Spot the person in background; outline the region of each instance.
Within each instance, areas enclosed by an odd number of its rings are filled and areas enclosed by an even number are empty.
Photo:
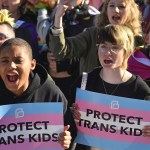
[[[93,24],[93,20],[95,15],[99,14],[99,11],[94,8],[94,9],[87,4],[86,4],[84,0],[80,0],[74,1],[69,0],[65,1],[66,0],[61,0],[59,4],[52,10],[56,12],[56,15],[61,10],[65,3],[69,8],[65,13],[64,17],[63,18],[63,24],[65,32],[65,37],[69,37],[73,36],[82,32],[88,27],[92,26]],[[68,100],[68,102],[70,98],[69,95],[70,86],[78,76],[79,72],[79,66],[78,59],[74,58],[70,59],[57,60],[53,55],[51,52],[51,49],[48,49],[47,55],[47,59],[44,57],[42,62],[47,64],[47,68],[50,74],[56,83],[64,93]],[[48,31],[48,27],[49,28],[53,25],[53,21],[55,16],[51,17],[47,16],[49,15],[43,12],[48,10],[43,9],[40,9],[39,12],[38,16],[37,31],[43,40],[44,42],[46,39],[46,35]],[[47,62],[43,61],[47,60]]]
[[[53,53],[56,58],[56,59],[60,60],[64,58],[71,58],[76,57],[80,59],[80,73],[85,72],[83,71],[88,72],[92,70],[96,67],[100,65],[98,60],[96,42],[97,42],[98,34],[99,29],[108,24],[123,24],[129,27],[133,30],[135,39],[136,41],[135,46],[142,45],[143,45],[141,26],[140,13],[138,5],[136,4],[134,0],[105,0],[104,4],[103,5],[103,10],[100,14],[96,16],[95,21],[94,27],[88,28],[86,31],[79,34],[75,36],[67,38],[64,34],[64,31],[62,19],[64,14],[68,7],[68,6],[65,5],[59,9],[59,13],[56,13],[54,23],[54,27],[49,30],[47,41],[49,48]]]
[[[97,41],[98,49],[98,53],[97,53],[100,63],[102,67],[99,67],[88,73],[87,77],[86,88],[85,90],[111,95],[136,99],[143,100],[150,100],[150,89],[147,84],[143,81],[141,77],[135,75],[127,71],[128,62],[129,56],[133,53],[134,49],[134,35],[131,29],[126,26],[122,25],[116,25],[110,24],[100,29],[98,36],[99,37]],[[78,144],[77,143],[76,150],[101,150],[101,149]],[[81,87],[82,75],[76,82],[74,85],[73,89],[72,89],[74,97],[73,101],[75,101],[76,87],[80,88]],[[76,119],[80,119],[80,114],[78,110],[81,107],[76,104],[73,105],[74,113],[74,118]],[[150,134],[150,124],[149,126],[145,126],[143,130],[143,134],[145,138],[150,137],[149,132]]]
[[[149,23],[150,23],[150,0],[144,0],[144,6],[143,4],[140,8],[142,13],[143,20],[142,23],[142,28],[143,33],[144,37],[146,33],[147,32]]]
[[[66,0],[68,1],[62,0],[60,0],[60,4],[59,2],[58,7],[55,16],[55,21],[60,21],[58,20],[60,19],[56,17],[61,17],[59,16],[62,12],[63,13],[62,20],[62,25],[64,29],[64,33],[66,37],[71,37],[78,34],[82,32],[87,28],[93,26],[93,21],[96,15],[100,14],[100,12],[98,10],[87,3],[86,2],[85,0],[77,0],[72,2],[71,0]],[[53,26],[54,28],[56,27],[57,29],[57,26],[55,26],[55,22],[54,22]],[[65,6],[65,13],[63,10]]]
[[[59,2],[59,0],[28,0],[27,7],[28,8],[34,12],[35,13],[37,13],[37,24],[36,29],[40,38],[41,39],[43,43],[45,43],[45,39],[46,39],[47,32],[49,28],[52,24],[54,16],[56,9],[56,7]]]
[[[149,23],[145,37],[145,44],[148,46],[150,46],[150,21]],[[150,57],[150,54],[149,55]]]
[[[31,45],[33,52],[33,57],[38,61],[39,61],[39,57],[38,40],[38,36],[36,30],[36,17],[30,10],[26,9],[26,6],[27,0],[2,0],[1,3],[1,7],[2,9],[6,9],[10,11],[11,17],[13,17],[15,19],[15,23],[14,27],[15,31],[15,36],[21,38],[25,40]]]
[[[4,9],[1,9],[0,12],[0,47],[4,41],[5,42],[7,39],[13,38],[15,37],[15,33],[13,28],[14,22],[14,18],[11,18],[9,13],[8,10]]]
[[[64,95],[49,77],[45,69],[41,66],[37,64],[36,65],[36,60],[32,58],[32,49],[30,45],[24,40],[19,38],[13,38],[6,40],[0,47],[0,84],[1,88],[0,93],[0,105],[12,104],[23,103],[47,102],[63,102],[63,106],[64,112],[65,114],[67,110],[67,101]],[[70,144],[71,139],[70,132],[66,130],[70,129],[68,124],[64,129],[64,132],[61,133],[58,138],[59,142],[63,148],[68,149]]]
[[[142,0],[135,0],[136,3],[140,6],[144,5],[144,1]]]
[[[150,34],[149,36],[150,32],[150,0],[144,0],[143,2],[143,6],[141,3],[140,5],[140,9],[142,13],[142,33],[145,41],[143,45],[135,48],[135,52],[133,53],[129,59],[128,66],[128,71],[129,71],[134,74],[139,75],[150,87],[150,73],[149,75],[150,69]]]
[[[150,21],[149,24],[147,27],[147,31],[145,33],[145,44],[143,46],[135,48],[135,52],[133,53],[129,59],[128,64],[128,71],[132,73],[140,76],[149,86],[150,88]]]
[[[80,33],[84,31],[87,28],[93,25],[93,20],[95,16],[96,15],[100,13],[97,9],[85,3],[85,0],[78,0],[74,1],[70,0],[61,0],[60,3],[57,0],[57,5],[52,5],[54,6],[53,10],[51,6],[48,10],[45,9],[39,9],[38,14],[37,31],[43,40],[44,41],[46,41],[46,36],[49,28],[53,26],[53,22],[54,20],[55,14],[57,14],[63,6],[64,4],[68,6],[69,8],[65,13],[63,20],[64,33],[66,37],[70,37]],[[47,57],[44,56],[42,60],[43,60],[42,63],[46,64],[45,66],[52,77],[56,84],[62,91],[66,97],[68,101],[69,106],[73,105],[70,102],[70,90],[73,83],[75,81],[79,74],[79,59],[75,58],[58,60],[56,59],[51,51],[51,49],[47,49],[49,50],[43,52],[42,54],[46,55]],[[71,131],[71,133],[75,134],[75,131]],[[50,9],[52,9],[52,11],[47,11]]]
[[[92,6],[99,10],[99,9],[103,3],[104,0],[86,0],[87,3]]]

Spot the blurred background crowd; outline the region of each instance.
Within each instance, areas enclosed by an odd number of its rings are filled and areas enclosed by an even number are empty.
[[[106,14],[106,8],[109,0],[0,0],[0,45],[7,39],[15,36],[21,38],[25,40],[30,44],[32,48],[33,56],[39,64],[43,65],[47,71],[51,76],[55,82],[65,95],[68,100],[69,106],[73,105],[72,104],[70,94],[71,87],[74,82],[84,71],[89,72],[93,70],[94,68],[99,66],[97,56],[96,58],[97,53],[95,53],[96,48],[97,30],[94,30],[113,22],[119,20],[119,15],[113,16],[111,21],[110,16],[106,17],[109,19],[102,19],[105,15],[102,16],[101,14]],[[131,25],[135,36],[135,47],[134,52],[129,59],[128,66],[128,71],[132,72],[133,74],[138,75],[150,86],[150,0],[134,0],[140,13],[138,17],[140,24],[136,23]],[[66,57],[60,57],[55,54],[54,49],[66,49],[66,51],[70,51],[70,54],[63,52]],[[130,20],[134,20],[134,19],[130,12],[130,19],[128,19],[125,24],[129,24]],[[14,33],[10,31],[11,35],[9,38],[9,32],[10,28],[14,30]],[[55,38],[58,34],[60,38],[55,41]],[[5,32],[4,24],[7,24],[7,28]],[[119,6],[121,11],[122,7],[123,6]],[[88,35],[92,32],[92,36]],[[60,44],[56,43],[60,40]],[[115,0],[119,3],[120,0]],[[121,13],[116,11],[115,13]],[[65,34],[60,34],[63,32]],[[51,36],[52,33],[54,37]],[[91,51],[88,49],[92,49]],[[61,50],[60,53],[61,56]]]

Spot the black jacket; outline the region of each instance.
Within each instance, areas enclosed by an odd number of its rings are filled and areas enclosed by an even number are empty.
[[[0,88],[1,86],[0,95],[0,105],[12,104],[21,103],[25,103],[44,102],[64,102],[64,111],[66,111],[67,107],[67,101],[64,95],[55,84],[54,82],[43,67],[41,65],[37,65],[34,71],[30,73],[30,75],[31,81],[29,86],[25,92],[20,96],[17,96],[15,95],[5,87],[4,83],[0,77]]]
[[[125,82],[120,84],[119,86],[117,84],[111,84],[104,81],[103,81],[102,83],[102,79],[99,74],[100,74],[100,72],[101,68],[95,68],[94,70],[89,73],[88,72],[88,76],[86,86],[86,90],[95,92],[100,93],[106,94],[105,88],[106,90],[107,88],[107,93],[110,95],[120,96],[123,97],[131,98],[144,100],[150,100],[150,89],[146,83],[145,83],[141,77],[136,75],[132,75],[132,76],[129,80]],[[81,86],[82,75],[74,84],[72,87],[72,97],[74,97],[74,100],[73,98],[72,103],[74,103],[76,87],[80,88]],[[112,92],[117,86],[119,87],[112,93],[114,94],[111,94]],[[104,82],[105,83],[105,87],[104,89],[103,83]]]
[[[4,83],[0,77],[0,105],[12,104],[21,103],[26,103],[45,102],[63,102],[64,106],[63,108],[64,110],[64,125],[70,125],[70,130],[72,137],[72,139],[73,141],[76,135],[76,128],[72,114],[70,111],[70,108],[67,107],[68,102],[61,90],[57,87],[52,79],[45,69],[40,65],[37,65],[34,71],[30,73],[31,81],[29,86],[25,92],[20,96],[16,96],[5,87]]]

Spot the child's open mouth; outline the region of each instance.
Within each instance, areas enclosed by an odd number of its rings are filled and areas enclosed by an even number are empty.
[[[120,21],[120,16],[112,16],[112,19],[116,22]]]
[[[7,78],[9,82],[16,82],[18,79],[18,75],[16,74],[9,74],[11,73],[7,74]]]
[[[112,64],[112,60],[106,60],[105,58],[104,63],[107,64]]]

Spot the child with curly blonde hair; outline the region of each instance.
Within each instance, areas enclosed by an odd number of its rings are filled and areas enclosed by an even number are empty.
[[[15,37],[15,33],[13,28],[14,22],[14,18],[10,17],[9,11],[5,9],[1,9],[0,12],[0,45],[1,47],[2,43],[8,39],[13,38]]]

